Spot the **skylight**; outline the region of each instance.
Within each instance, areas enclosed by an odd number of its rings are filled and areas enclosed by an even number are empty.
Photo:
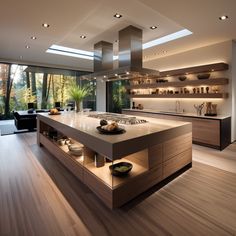
[[[145,49],[162,44],[167,43],[167,42],[175,40],[179,38],[187,36],[192,34],[192,32],[186,29],[184,29],[168,35],[162,37],[148,42],[144,44],[143,45],[143,49]]]
[[[45,52],[49,53],[62,55],[67,56],[75,57],[84,59],[93,60],[94,58],[94,53],[90,51],[81,50],[57,45],[53,45]],[[150,41],[144,44],[143,45],[143,49],[145,49],[158,45],[166,43],[170,41],[176,40],[176,39],[187,36],[192,34],[192,32],[186,29],[184,29],[157,39]],[[117,55],[113,55],[113,60],[118,60],[118,56]]]
[[[94,53],[89,51],[82,50],[70,48],[69,47],[65,47],[57,45],[53,45],[45,52],[50,53],[62,55],[74,57],[85,59],[92,60],[94,59]]]

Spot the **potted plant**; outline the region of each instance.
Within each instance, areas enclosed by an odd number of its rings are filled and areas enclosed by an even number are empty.
[[[76,84],[76,82],[73,82],[70,86],[68,92],[69,95],[71,99],[73,99],[75,102],[76,108],[76,112],[79,112],[81,109],[81,104],[84,98],[88,96],[92,93],[94,87],[89,84],[82,86]]]

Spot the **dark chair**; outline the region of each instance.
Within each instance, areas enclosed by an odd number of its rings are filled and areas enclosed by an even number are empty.
[[[60,108],[61,106],[61,102],[55,102],[55,108]]]
[[[18,130],[28,129],[29,130],[33,130],[35,129],[37,125],[37,121],[36,119],[37,115],[34,113],[29,113],[26,111],[17,111],[13,113],[14,117],[14,119],[15,125]]]
[[[28,109],[36,109],[37,104],[35,103],[28,103]]]
[[[55,102],[54,106],[55,105],[54,107],[59,111],[64,111],[63,107],[62,109],[61,106],[61,102]]]

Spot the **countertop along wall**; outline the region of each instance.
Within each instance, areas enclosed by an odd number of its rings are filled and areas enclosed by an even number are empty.
[[[175,101],[177,100],[181,102],[181,109],[183,109],[187,112],[191,113],[195,112],[193,105],[196,104],[201,104],[202,102],[211,101],[218,104],[218,115],[227,115],[232,116],[232,141],[236,140],[236,127],[234,126],[235,120],[235,110],[232,111],[232,107],[235,102],[236,90],[235,92],[236,76],[232,77],[233,73],[236,74],[235,68],[236,64],[236,57],[235,53],[236,49],[236,46],[233,47],[233,41],[227,41],[220,43],[195,49],[181,53],[168,56],[153,60],[148,61],[144,61],[144,68],[156,69],[160,71],[172,70],[173,69],[183,68],[201,65],[211,64],[219,62],[224,62],[229,64],[229,70],[220,72],[212,72],[211,77],[225,77],[229,79],[229,85],[225,87],[227,92],[228,89],[229,97],[226,99],[221,100],[207,99],[163,99],[151,98],[143,99],[141,98],[133,100],[138,104],[139,103],[143,104],[145,109],[166,110],[173,110],[175,107]],[[234,62],[232,56],[234,48]],[[235,65],[233,71],[232,69],[232,65]],[[195,76],[193,75],[186,75],[189,76]],[[175,78],[169,78],[170,80]]]

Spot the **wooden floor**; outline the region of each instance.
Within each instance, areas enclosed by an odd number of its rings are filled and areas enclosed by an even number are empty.
[[[175,235],[180,236],[191,235],[236,235],[236,175],[233,168],[228,171],[206,165],[207,159],[211,159],[208,164],[219,165],[219,158],[224,164],[224,159],[236,165],[236,145],[234,144],[223,152],[215,151],[197,146],[193,149],[194,159],[193,167],[189,170],[158,191],[154,192],[155,188],[120,209],[112,210],[106,208],[100,200],[85,186],[81,183],[44,149],[36,146],[36,133],[28,133],[0,137],[0,236],[25,235],[29,236],[38,235],[42,236],[79,235],[96,235],[100,236],[113,235],[125,236],[154,235]],[[214,164],[214,154],[217,158]],[[227,169],[228,164],[223,168]]]

